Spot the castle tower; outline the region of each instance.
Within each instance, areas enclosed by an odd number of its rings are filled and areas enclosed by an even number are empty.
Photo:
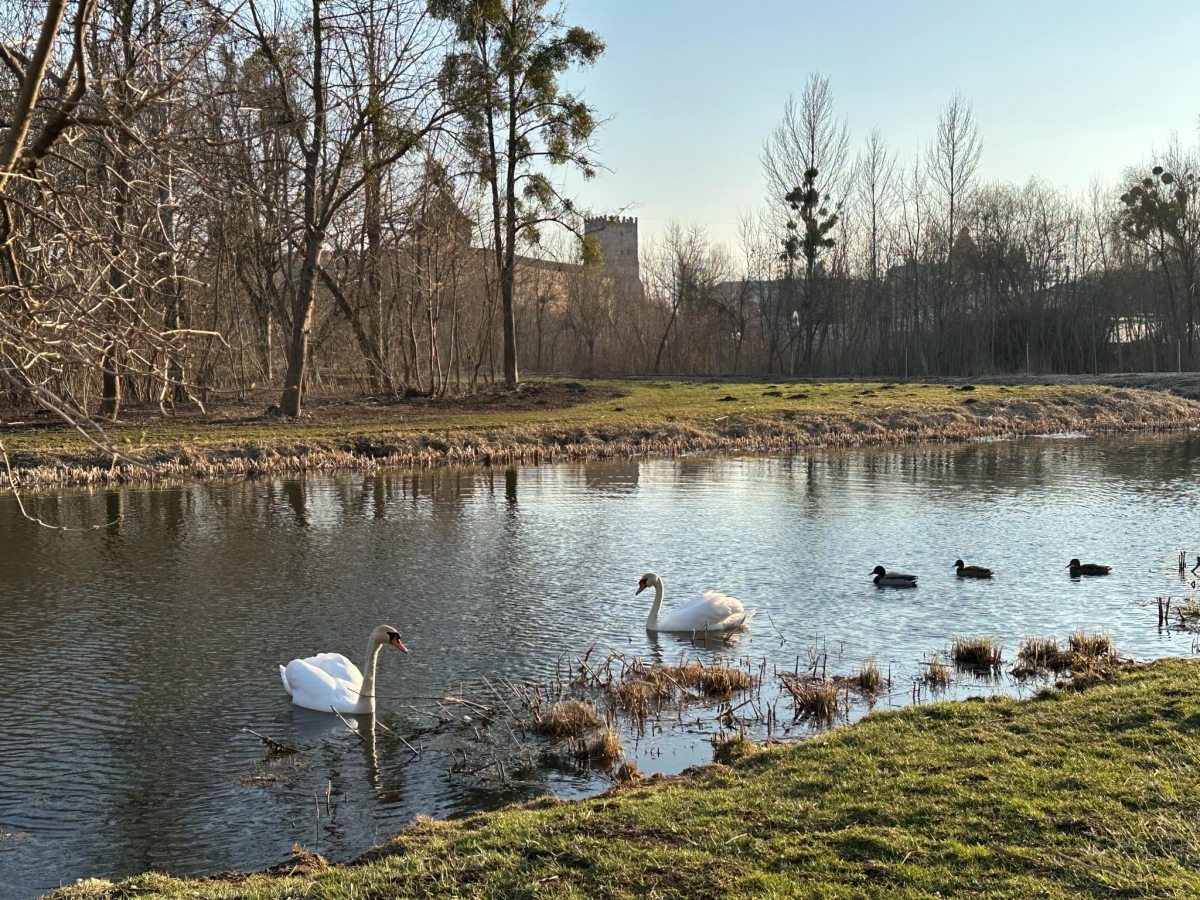
[[[599,216],[585,219],[585,235],[596,239],[600,249],[605,269],[615,277],[636,281],[640,280],[638,237],[638,218],[610,216]]]

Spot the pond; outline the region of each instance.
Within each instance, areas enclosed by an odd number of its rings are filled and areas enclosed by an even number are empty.
[[[784,458],[693,458],[577,464],[514,469],[355,474],[104,492],[64,491],[29,497],[38,515],[88,532],[59,534],[23,522],[11,496],[0,497],[0,897],[24,898],[82,876],[118,877],[150,869],[182,875],[265,868],[287,858],[294,842],[338,860],[350,860],[423,814],[439,817],[486,809],[545,793],[574,798],[606,788],[606,774],[547,764],[507,779],[464,770],[472,725],[430,711],[442,698],[557,677],[566,654],[617,652],[652,661],[726,660],[767,674],[804,667],[817,656],[831,672],[851,673],[870,655],[893,680],[877,707],[930,699],[913,687],[926,661],[958,635],[992,635],[1011,660],[1022,636],[1106,630],[1122,653],[1142,659],[1195,652],[1192,634],[1158,627],[1154,598],[1191,592],[1176,563],[1178,551],[1200,552],[1200,436],[1050,439],[858,452],[816,452]],[[369,631],[384,621],[399,627],[410,654],[384,649],[379,665],[378,715],[348,721],[291,706],[276,665],[320,651],[342,651],[358,663]],[[760,610],[751,631],[726,645],[695,646],[643,630],[651,595],[633,593],[647,570],[662,574],[669,604],[715,587]],[[701,707],[640,735],[625,721],[626,754],[645,772],[673,773],[710,759],[715,710]],[[878,590],[868,574],[877,563],[921,574],[916,591]],[[1110,577],[1072,580],[1064,567],[1071,557],[1112,564]],[[944,696],[1034,688],[962,677]],[[959,557],[997,569],[992,581],[956,580],[951,565]],[[273,758],[249,729],[300,751]],[[791,716],[775,695],[781,721]]]

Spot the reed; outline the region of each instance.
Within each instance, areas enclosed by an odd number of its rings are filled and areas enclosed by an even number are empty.
[[[791,673],[785,673],[781,678],[781,682],[793,700],[796,718],[800,720],[811,720],[823,725],[832,724],[843,713],[842,690],[837,683],[830,679],[796,676]]]
[[[922,675],[921,680],[924,684],[936,689],[946,687],[951,682],[951,674],[949,669],[941,660],[939,656],[935,654],[932,658],[924,663],[925,670]]]
[[[612,725],[608,725],[600,735],[590,740],[576,742],[576,756],[580,759],[597,766],[610,769],[622,755],[624,750],[619,729]]]
[[[1060,673],[1071,669],[1072,652],[1061,650],[1056,639],[1052,637],[1030,636],[1020,642],[1016,662],[1011,672],[1016,678],[1026,678],[1047,672]]]
[[[574,699],[569,699],[554,703],[545,713],[535,710],[535,728],[540,734],[553,739],[571,738],[581,740],[604,724],[593,705]]]
[[[870,656],[861,665],[859,671],[852,681],[860,692],[870,695],[882,692],[886,687],[890,686],[890,682],[883,674],[877,666],[874,657]]]
[[[635,762],[626,759],[620,765],[615,775],[615,780],[618,785],[628,786],[640,784],[644,779]]]
[[[1073,633],[1068,640],[1068,648],[1076,663],[1088,660],[1093,661],[1115,656],[1115,650],[1109,635],[1101,632],[1088,632],[1081,629]]]
[[[957,666],[979,672],[999,672],[1002,660],[1002,646],[986,636],[976,637],[961,636],[954,639],[951,651],[951,656]]]

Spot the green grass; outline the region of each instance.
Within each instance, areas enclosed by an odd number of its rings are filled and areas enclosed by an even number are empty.
[[[691,897],[934,898],[1194,897],[1200,895],[1200,672],[1195,661],[1166,660],[1081,691],[1043,692],[1036,700],[944,703],[873,715],[862,722],[801,743],[744,754],[729,766],[711,766],[671,781],[644,782],[583,803],[546,802],[446,823],[421,822],[356,864],[293,877],[258,875],[230,881],[179,881],[153,875],[59,891],[61,900],[126,898],[317,898],[486,897],[490,898]]]
[[[317,467],[332,469],[377,462],[389,465],[504,464],[590,456],[707,451],[747,452],[788,450],[819,445],[837,447],[1075,430],[1095,431],[1178,428],[1200,423],[1200,404],[1164,393],[1095,386],[977,386],[862,383],[782,384],[623,380],[589,380],[582,392],[563,379],[530,384],[521,394],[492,394],[459,402],[409,402],[383,406],[334,400],[312,405],[312,416],[295,422],[260,418],[265,400],[164,419],[155,410],[128,411],[129,419],[107,429],[113,443],[125,453],[150,465],[160,475],[214,476],[270,473]],[[143,479],[151,470],[129,465],[110,472],[108,461],[67,428],[0,427],[0,437],[27,484]]]

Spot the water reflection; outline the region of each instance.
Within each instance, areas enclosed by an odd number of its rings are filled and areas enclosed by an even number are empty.
[[[575,768],[533,768],[504,784],[448,776],[446,756],[470,731],[441,733],[415,708],[496,673],[515,680],[550,677],[561,654],[595,645],[670,664],[685,658],[748,659],[788,671],[823,653],[831,671],[852,672],[871,653],[899,687],[882,705],[904,703],[919,662],[960,634],[994,634],[1010,654],[1021,635],[1106,628],[1122,651],[1143,657],[1192,651],[1187,636],[1157,631],[1153,597],[1190,590],[1193,576],[1178,574],[1177,551],[1200,552],[1194,523],[1200,500],[1200,442],[1191,436],[1167,439],[992,442],[958,447],[807,455],[776,459],[692,458],[498,470],[447,470],[250,481],[157,490],[68,491],[30,496],[32,512],[50,521],[99,531],[60,535],[22,521],[10,498],[0,498],[0,722],[0,831],[23,837],[0,837],[0,896],[21,898],[82,875],[116,876],[151,868],[184,874],[263,867],[286,857],[295,840],[338,859],[350,859],[421,814],[443,815],[493,807],[551,790],[566,797],[595,791],[605,782]],[[275,669],[295,656],[332,650],[357,655],[364,632],[383,621],[399,625],[413,653],[380,666],[377,716],[353,719],[362,740],[336,719],[290,706]],[[698,645],[643,631],[649,603],[633,595],[639,575],[658,570],[668,582],[668,603],[714,587],[761,609],[753,633]],[[706,735],[666,733],[627,743],[643,771],[674,771],[709,758]],[[876,563],[921,574],[916,591],[876,591],[866,574]],[[1108,578],[1073,584],[1062,567],[1072,555],[1115,564]],[[998,570],[995,582],[962,583],[950,566],[957,556]],[[271,758],[248,728],[300,749],[294,757]]]

